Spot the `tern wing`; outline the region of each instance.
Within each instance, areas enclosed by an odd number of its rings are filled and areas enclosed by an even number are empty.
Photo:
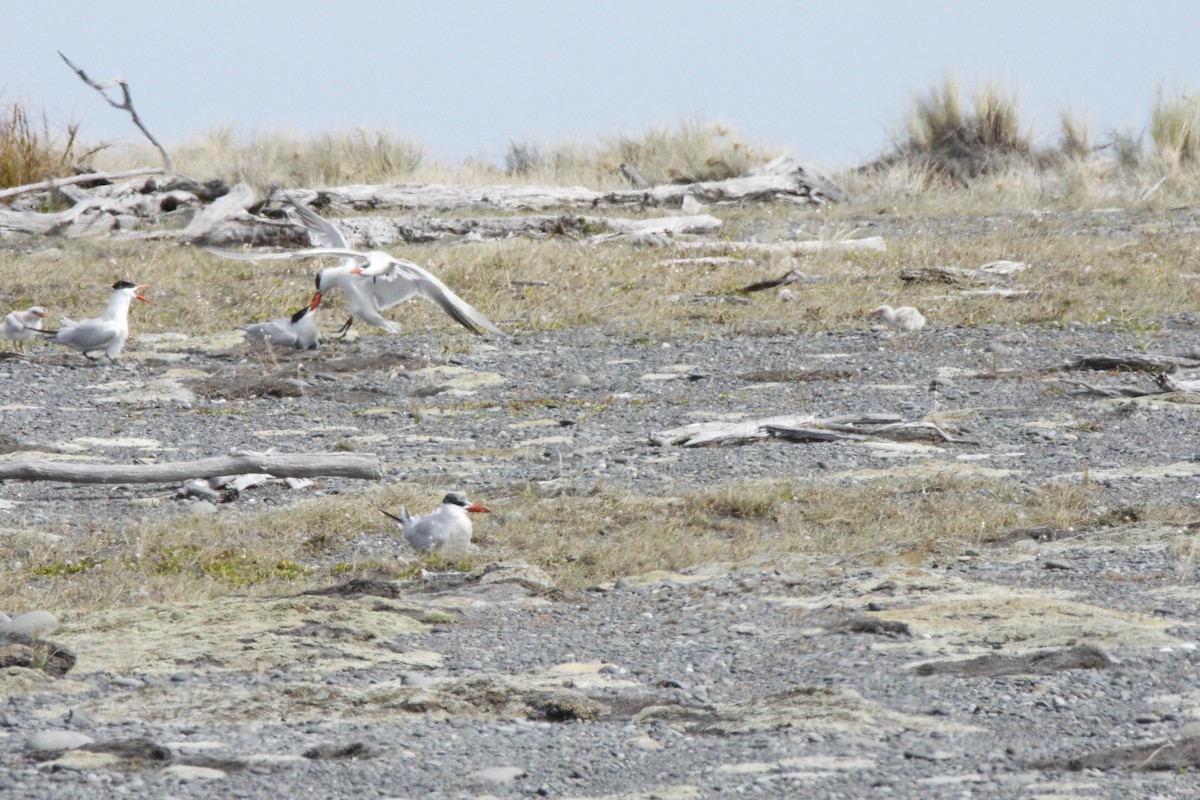
[[[67,345],[86,353],[107,348],[118,336],[118,332],[111,322],[99,319],[87,319],[69,327],[62,327],[51,340],[57,343]]]
[[[291,260],[324,256],[336,256],[366,262],[366,254],[346,248],[326,247],[316,247],[284,252],[247,252],[223,250],[206,246],[207,251],[222,258],[247,261],[266,260]]]
[[[297,213],[308,232],[311,243],[316,246],[339,248],[347,248],[348,244],[341,232],[327,220],[308,207],[295,201],[290,196],[286,196],[287,200]]]
[[[481,328],[497,335],[506,335],[485,316],[424,268],[404,259],[392,258],[393,270],[374,278],[371,289],[380,307],[386,309],[417,295],[439,306],[450,316],[473,333],[480,334]]]

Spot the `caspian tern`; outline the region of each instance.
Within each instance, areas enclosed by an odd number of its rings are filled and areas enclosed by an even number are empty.
[[[121,352],[129,333],[128,322],[128,310],[133,299],[150,302],[147,298],[137,292],[148,287],[123,280],[113,284],[113,290],[107,307],[101,316],[77,322],[64,318],[60,329],[56,331],[42,331],[49,341],[74,348],[92,360],[99,360],[90,353],[101,351],[114,363]]]
[[[24,348],[24,343],[32,340],[43,327],[43,321],[47,314],[41,306],[32,306],[26,310],[12,312],[5,317],[4,324],[4,338],[11,343],[14,350],[20,353]]]
[[[243,326],[248,338],[256,342],[267,344],[273,347],[288,347],[300,350],[319,350],[319,332],[314,319],[318,301],[315,297],[310,305],[300,309],[288,317],[276,319],[266,322]]]
[[[396,323],[383,317],[381,312],[415,296],[419,296],[437,305],[472,333],[481,334],[483,329],[498,335],[505,335],[492,322],[428,271],[412,262],[394,257],[382,251],[362,251],[349,248],[342,234],[330,223],[303,205],[290,200],[308,230],[310,239],[316,246],[291,252],[253,254],[206,248],[212,253],[221,257],[242,260],[273,260],[333,256],[340,258],[340,265],[320,270],[316,275],[314,300],[318,305],[323,295],[333,289],[340,289],[346,294],[350,317],[338,333],[344,336],[356,318],[390,333],[401,332]]]
[[[472,529],[469,513],[490,513],[490,509],[482,505],[470,504],[462,494],[448,493],[443,499],[441,504],[434,512],[418,517],[412,517],[403,505],[398,516],[380,508],[380,511],[395,521],[402,532],[404,540],[414,548],[423,552],[442,550],[465,552],[470,548]]]
[[[885,304],[874,309],[869,315],[879,318],[888,327],[899,333],[910,333],[921,329],[925,325],[926,319],[916,308],[909,306],[894,308]]]

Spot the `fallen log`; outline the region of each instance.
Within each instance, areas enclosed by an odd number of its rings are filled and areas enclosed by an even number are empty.
[[[1200,359],[1188,356],[1134,354],[1105,354],[1080,356],[1072,359],[1059,368],[1064,371],[1087,370],[1102,371],[1173,372],[1179,367],[1189,368],[1200,367]]]
[[[115,172],[101,172],[83,173],[72,177],[48,179],[37,183],[8,188],[0,191],[0,200],[31,192],[50,191],[62,187],[82,183],[89,183],[94,181],[111,182],[126,178],[147,175],[168,174],[164,168],[146,167]]]
[[[228,456],[207,458],[188,462],[173,462],[154,464],[94,464],[56,461],[43,459],[6,462],[0,462],[0,480],[57,481],[76,483],[171,483],[199,478],[244,474],[264,474],[282,478],[333,477],[373,480],[383,477],[379,458],[370,454],[346,453],[289,454],[238,453]]]
[[[650,434],[650,444],[657,446],[679,445],[689,447],[743,444],[774,437],[800,442],[864,441],[874,437],[883,437],[892,439],[939,438],[949,443],[972,444],[976,442],[955,437],[936,424],[921,421],[907,422],[897,415],[887,414],[864,414],[819,418],[812,415],[784,415],[737,422],[700,422]]]
[[[801,240],[772,243],[763,243],[739,241],[714,241],[670,242],[671,246],[684,251],[725,251],[744,252],[748,251],[787,255],[806,252],[852,250],[862,250],[886,252],[886,245],[884,239],[878,236],[859,239],[829,240]]]
[[[330,205],[348,207],[361,211],[393,208],[397,209],[450,211],[460,208],[480,206],[497,209],[522,211],[564,207],[633,207],[660,206],[681,207],[686,197],[705,203],[727,204],[777,201],[807,204],[820,204],[845,200],[845,193],[830,181],[792,162],[781,167],[782,171],[769,171],[725,180],[682,184],[666,184],[631,190],[600,191],[579,187],[521,186],[517,185],[463,186],[430,184],[354,185],[316,189],[287,190],[283,193],[298,203],[323,207]]]

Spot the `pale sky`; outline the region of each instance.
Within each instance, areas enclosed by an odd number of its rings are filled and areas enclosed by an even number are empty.
[[[140,136],[125,113],[111,108],[58,59],[60,49],[94,79],[126,78],[142,121],[167,145],[224,125],[246,136],[262,132],[315,133],[366,126],[420,142],[433,159],[454,161],[480,155],[500,161],[510,140],[532,139],[547,144],[645,129],[693,118],[725,123],[746,138],[829,168],[854,165],[882,153],[912,94],[924,92],[951,68],[966,89],[980,76],[996,78],[1019,93],[1026,118],[1045,144],[1056,140],[1057,112],[1068,105],[1090,113],[1094,139],[1121,125],[1144,129],[1157,85],[1186,91],[1200,86],[1200,62],[1196,42],[1200,3],[1177,0],[1063,0],[908,0],[904,2],[743,0],[722,3],[699,0],[338,0],[158,2],[114,0],[0,0],[4,42],[0,50],[0,104],[16,100],[47,112],[53,123],[78,122],[87,142]]]

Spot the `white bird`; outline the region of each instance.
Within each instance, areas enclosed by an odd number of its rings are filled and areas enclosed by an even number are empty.
[[[332,289],[340,289],[346,294],[350,317],[338,333],[344,336],[356,318],[390,333],[401,332],[398,324],[381,316],[383,311],[417,295],[437,305],[471,332],[481,335],[482,329],[498,335],[505,335],[493,323],[429,272],[416,264],[381,251],[362,251],[350,249],[340,231],[309,208],[290,200],[308,230],[315,247],[285,253],[251,254],[209,249],[214,255],[241,260],[293,259],[335,255],[341,259],[338,266],[323,269],[316,274],[314,302],[319,303],[323,295]]]
[[[921,329],[925,325],[926,319],[916,308],[909,306],[894,308],[887,304],[878,306],[869,315],[879,318],[886,326],[899,333],[910,333]]]
[[[249,339],[275,347],[293,348],[299,350],[319,350],[319,331],[314,319],[318,300],[314,297],[310,305],[300,309],[288,317],[276,319],[267,322],[248,325],[242,327]]]
[[[33,306],[23,311],[13,311],[6,316],[4,322],[4,338],[11,343],[14,350],[19,352],[23,350],[24,343],[32,340],[43,327],[43,320],[48,314],[41,306]]]
[[[101,316],[76,322],[67,318],[62,318],[62,327],[56,331],[42,331],[49,341],[76,349],[92,360],[99,360],[90,353],[101,351],[114,363],[123,348],[129,333],[128,322],[128,310],[133,299],[150,302],[147,298],[137,292],[148,287],[123,280],[113,284],[113,290],[107,307]]]
[[[406,507],[402,506],[398,516],[380,508],[380,511],[396,522],[408,544],[420,551],[445,550],[465,553],[470,547],[472,532],[472,523],[468,513],[490,513],[490,509],[482,505],[470,504],[462,494],[450,493],[444,497],[440,506],[431,513],[415,518],[410,515]]]

